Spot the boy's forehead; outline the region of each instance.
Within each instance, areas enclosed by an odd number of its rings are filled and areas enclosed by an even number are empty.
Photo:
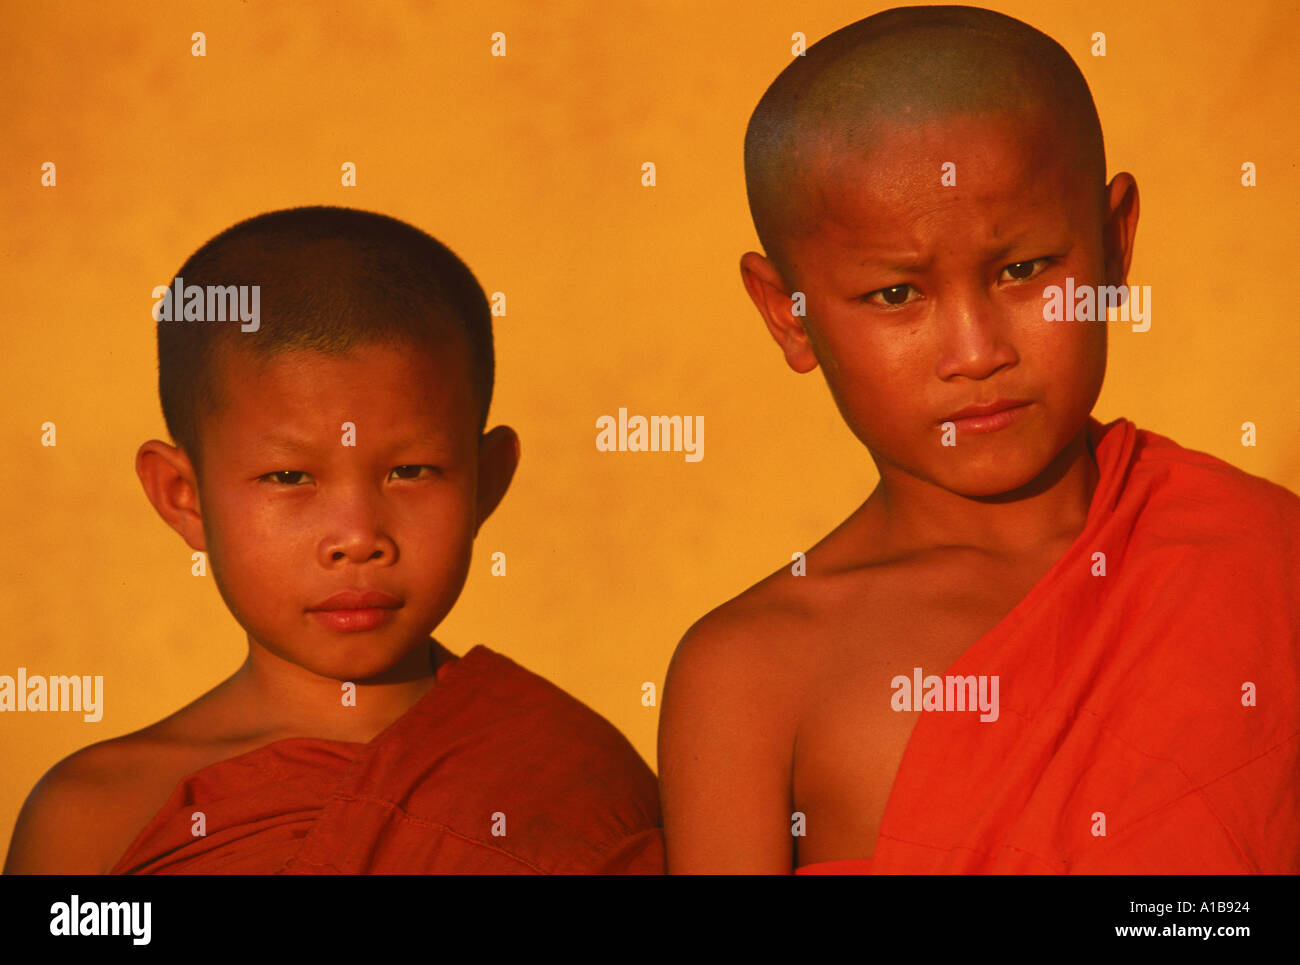
[[[792,235],[820,234],[824,228],[887,231],[961,204],[969,212],[982,211],[994,220],[1049,216],[1068,218],[1073,210],[1086,210],[1088,189],[1071,158],[1062,152],[1058,127],[1049,116],[955,114],[903,126],[880,126],[851,144],[831,133],[810,150],[795,179],[802,195],[800,224],[792,225]]]
[[[461,434],[466,426],[476,427],[477,412],[467,358],[468,347],[450,340],[439,350],[417,345],[364,344],[344,352],[326,353],[310,349],[289,349],[263,358],[237,347],[221,352],[218,361],[219,393],[224,403],[214,415],[229,428],[248,427],[260,432],[277,425],[294,425],[306,430],[317,423],[338,431],[343,422],[363,420],[376,428],[419,428]]]

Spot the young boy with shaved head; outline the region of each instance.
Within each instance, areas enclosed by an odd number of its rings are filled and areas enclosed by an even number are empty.
[[[654,775],[611,724],[563,691],[481,644],[459,658],[429,634],[447,615],[466,582],[475,535],[507,491],[519,456],[518,439],[508,426],[485,431],[495,373],[490,308],[469,268],[437,240],[393,218],[344,208],[298,208],[249,219],[216,236],[190,258],[158,305],[159,386],[165,420],[176,445],[150,440],[137,451],[136,468],[150,503],[191,548],[207,554],[215,583],[247,639],[247,659],[228,679],[171,716],[143,730],[81,750],[52,768],[30,795],[18,820],[5,871],[13,873],[662,873],[664,858]]]
[[[1104,426],[1091,417],[1106,367],[1107,320],[1045,321],[1045,292],[1126,286],[1138,217],[1138,186],[1127,172],[1107,181],[1101,129],[1086,82],[1064,48],[1024,23],[969,6],[891,9],[837,31],[791,62],[762,97],[746,131],[745,168],[751,211],[765,253],[742,257],[743,284],[794,371],[821,369],[845,422],[872,455],[881,479],[863,504],[805,555],[700,620],[681,641],[669,671],[660,728],[661,785],[670,872],[1079,873],[1300,872],[1300,499],[1286,490],[1119,419]]]

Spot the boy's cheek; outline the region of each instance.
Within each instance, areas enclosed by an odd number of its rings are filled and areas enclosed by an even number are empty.
[[[1058,372],[1061,381],[1085,381],[1100,377],[1098,370],[1104,368],[1106,353],[1106,330],[1103,323],[1085,322],[1081,323],[1062,323],[1056,330],[1055,336],[1047,345],[1043,353],[1046,373]]]
[[[863,376],[868,375],[871,367],[879,364],[882,358],[881,354],[870,342],[870,333],[860,325],[854,325],[852,319],[832,318],[828,322],[805,320],[804,327],[811,349],[826,377],[833,382],[860,381]]]

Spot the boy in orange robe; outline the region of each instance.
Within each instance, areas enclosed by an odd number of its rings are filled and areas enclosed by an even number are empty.
[[[838,31],[793,60],[762,97],[746,131],[745,164],[751,209],[767,257],[749,252],[740,264],[746,289],[795,372],[821,367],[840,412],[879,468],[880,484],[851,516],[801,558],[701,619],[679,644],[667,680],[660,727],[661,786],[670,872],[1300,872],[1300,499],[1284,489],[1120,420],[1103,426],[1090,416],[1105,373],[1108,320],[1096,300],[1126,284],[1138,215],[1138,187],[1127,172],[1107,182],[1101,128],[1084,78],[1059,44],[1012,18],[972,7],[891,9]],[[1069,292],[1068,315],[1051,307]]]
[[[342,208],[301,208],[261,215],[221,233],[190,258],[158,302],[159,385],[165,419],[176,445],[147,441],[138,451],[136,469],[151,503],[192,549],[206,553],[219,591],[247,635],[248,657],[232,676],[178,712],[138,732],[85,748],[56,765],[36,786],[20,813],[6,865],[9,873],[492,873],[663,872],[656,779],[631,746],[606,720],[551,684],[482,645],[459,658],[428,635],[450,611],[466,580],[475,534],[506,492],[519,457],[518,439],[508,426],[485,430],[494,370],[490,310],[481,286],[453,253],[424,233],[390,217]]]

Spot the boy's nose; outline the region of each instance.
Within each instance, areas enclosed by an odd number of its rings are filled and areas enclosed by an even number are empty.
[[[368,505],[351,504],[330,516],[324,528],[325,533],[318,547],[322,565],[331,566],[346,561],[361,563],[373,561],[391,564],[397,561],[398,550],[374,508]]]
[[[961,377],[977,380],[986,379],[1001,369],[1016,363],[1019,359],[1010,337],[1010,328],[1007,321],[986,296],[973,294],[951,302],[941,314],[939,350],[935,373],[943,380]]]
[[[396,545],[388,537],[377,532],[373,532],[369,534],[359,533],[335,536],[322,542],[322,562],[326,565],[332,565],[347,561],[358,563],[373,561],[382,562],[390,564],[396,561],[397,555]]]

